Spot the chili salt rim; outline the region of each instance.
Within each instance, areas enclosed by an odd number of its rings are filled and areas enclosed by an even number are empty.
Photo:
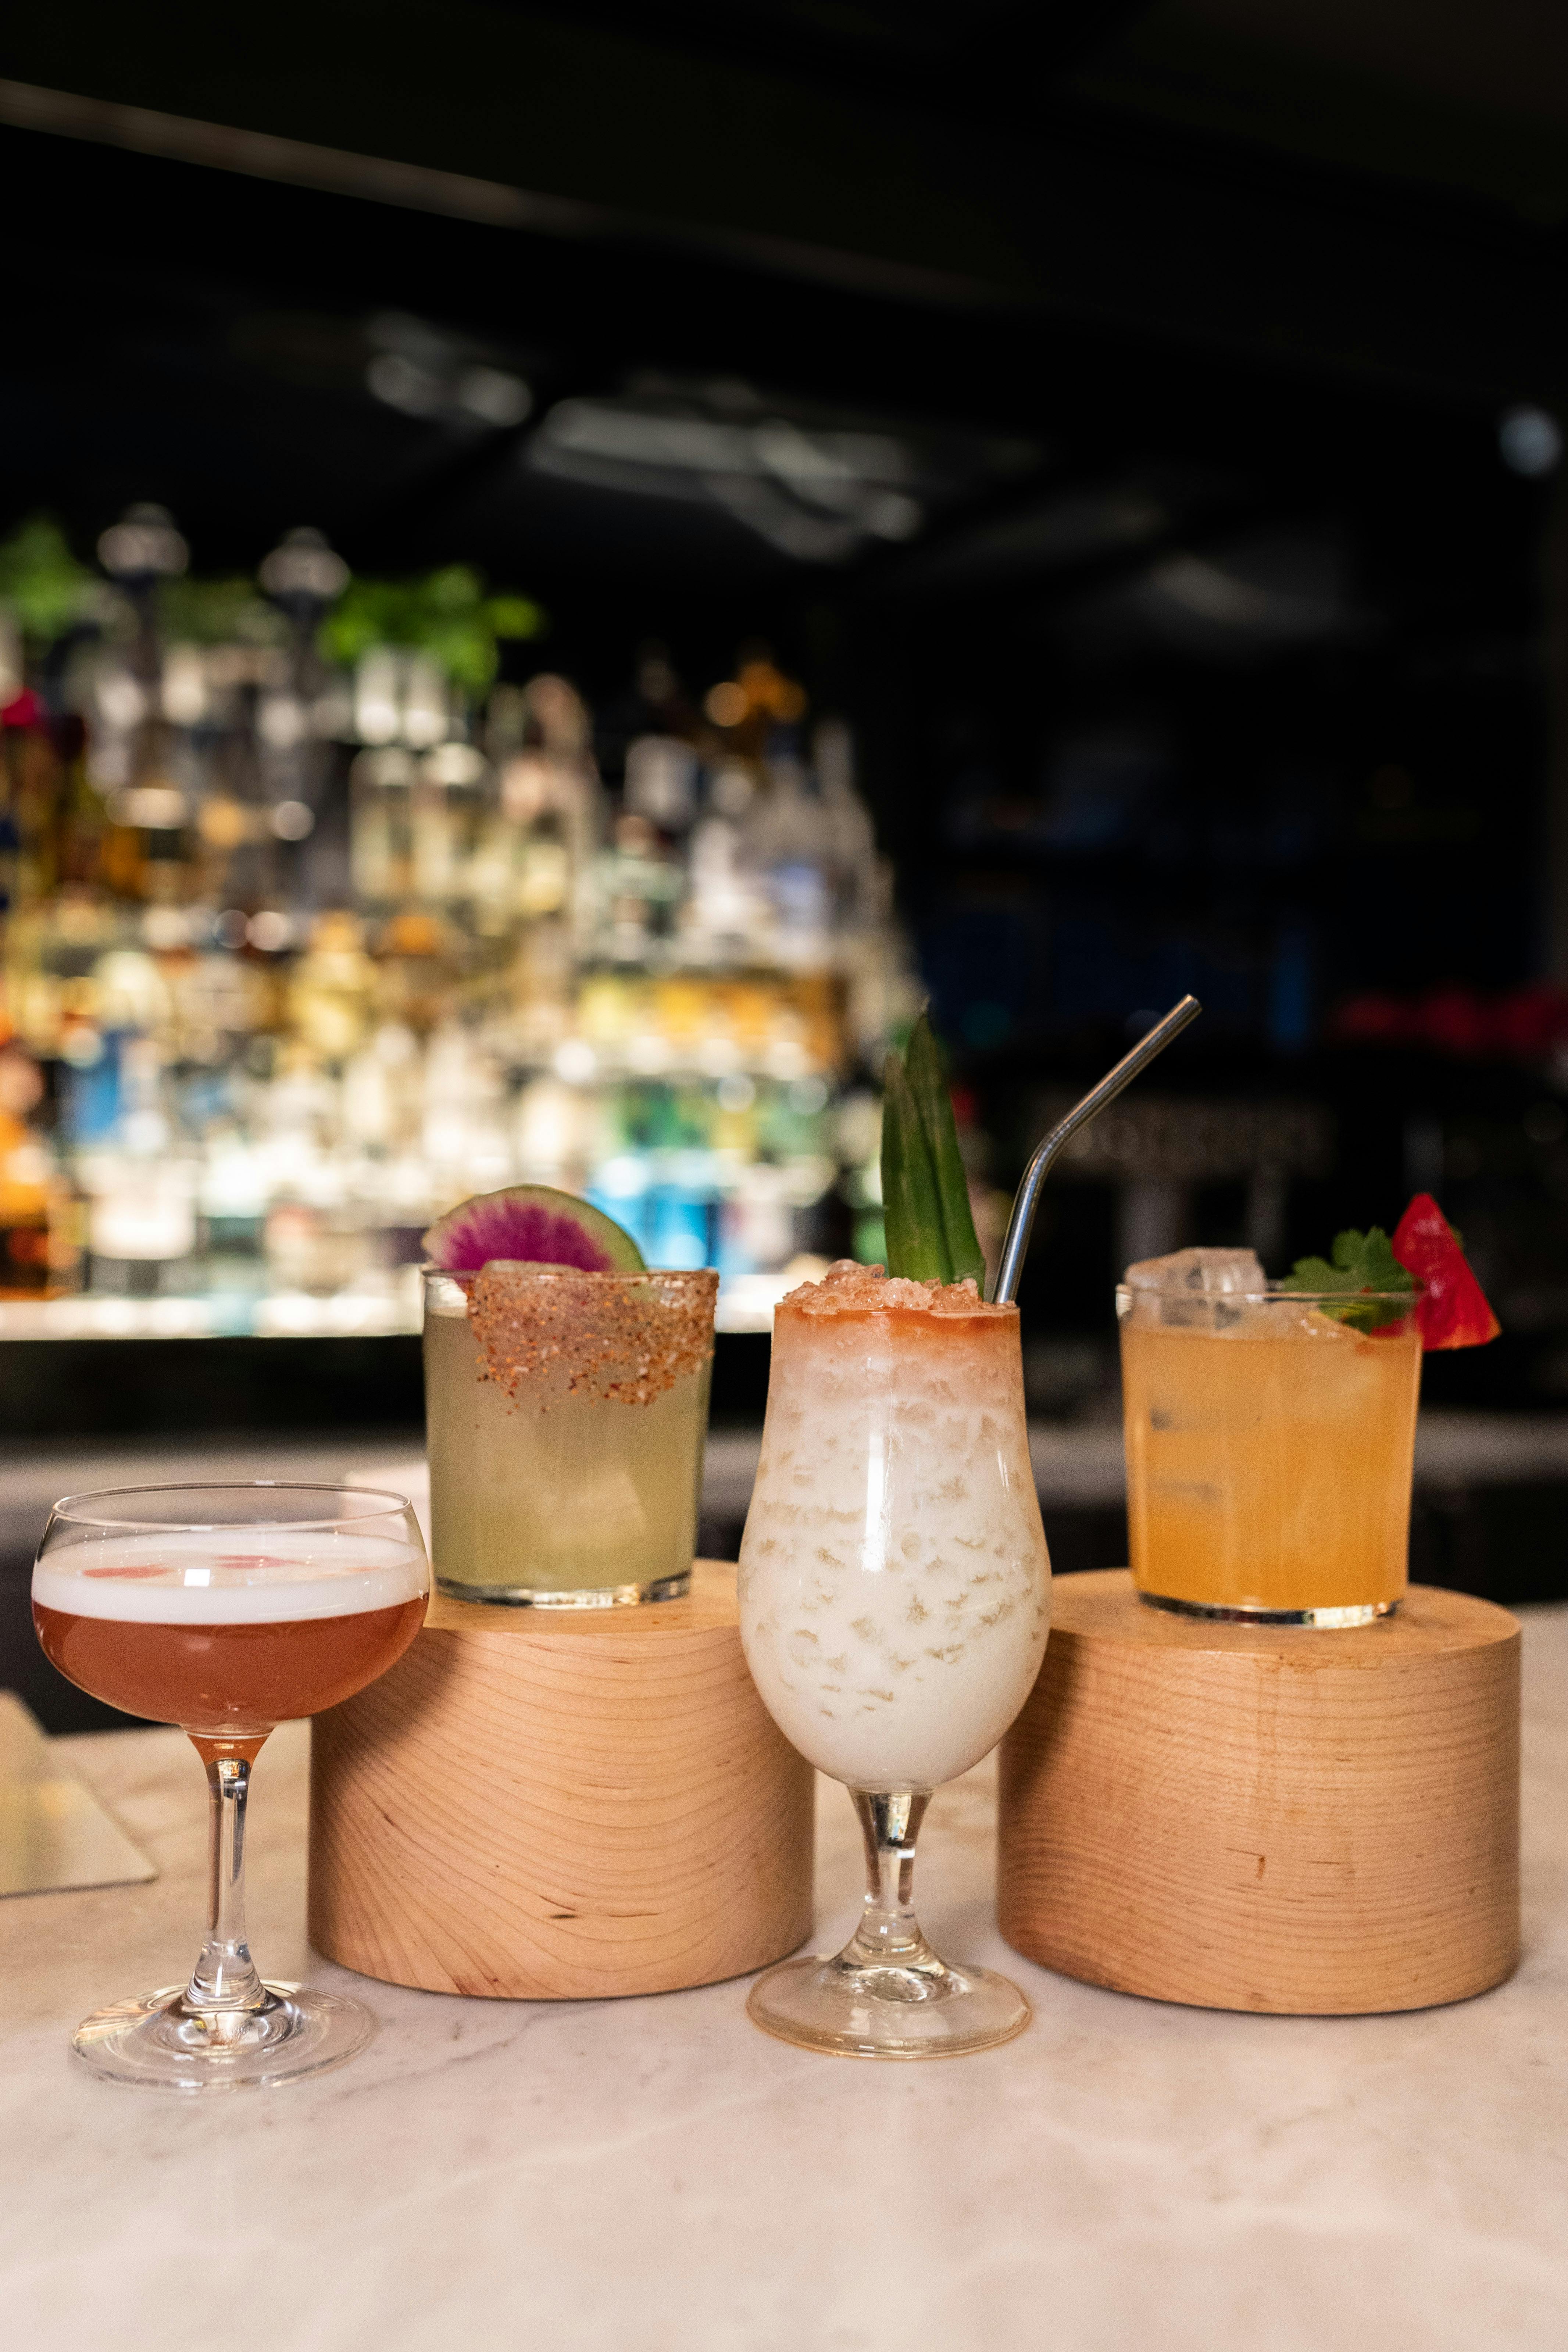
[[[586,1402],[647,1404],[703,1365],[712,1354],[714,1307],[720,1280],[717,1272],[651,1269],[637,1273],[546,1268],[514,1261],[492,1261],[474,1275],[468,1286],[469,1318],[481,1363],[480,1377],[495,1381],[515,1402],[525,1389],[528,1402],[543,1410],[570,1397]]]
[[[888,1276],[882,1268],[840,1259],[817,1281],[805,1283],[786,1294],[778,1304],[815,1319],[900,1313],[922,1313],[950,1320],[1016,1318],[1015,1305],[986,1303],[972,1277],[953,1284]]]

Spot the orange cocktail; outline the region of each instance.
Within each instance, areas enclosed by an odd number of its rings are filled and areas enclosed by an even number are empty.
[[[1119,1290],[1131,1575],[1148,1601],[1203,1614],[1236,1614],[1331,1624],[1360,1623],[1395,1608],[1405,1591],[1414,1444],[1421,1359],[1414,1295],[1174,1292],[1124,1286]]]

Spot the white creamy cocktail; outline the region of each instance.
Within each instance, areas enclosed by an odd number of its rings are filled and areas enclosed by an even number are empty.
[[[749,1666],[771,1714],[814,1766],[857,1789],[928,1791],[983,1759],[1014,1720],[1038,1671],[1049,1622],[1049,1564],[1027,1450],[1016,1308],[986,1307],[970,1287],[892,1281],[858,1266],[793,1292],[777,1311],[764,1438],[740,1563],[741,1622]]]
[[[1014,1989],[979,1970],[947,1969],[924,1944],[907,1901],[914,1834],[931,1789],[979,1761],[1008,1728],[1036,1679],[1049,1627],[1049,1562],[1028,1455],[1017,1308],[984,1304],[973,1284],[903,1281],[847,1263],[791,1294],[777,1308],[763,1446],[739,1563],[742,1635],[754,1683],[773,1718],[806,1759],[855,1792],[873,1874],[866,1920],[839,1959],[787,1962],[757,1987],[752,2012],[773,2030],[822,2047],[844,2048],[846,2000],[893,2005],[861,2033],[868,2046],[910,2053],[982,2046],[1022,2027],[1028,2011]]]

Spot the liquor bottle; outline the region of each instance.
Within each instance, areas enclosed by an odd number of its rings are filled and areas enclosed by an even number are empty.
[[[772,911],[772,950],[778,961],[790,969],[821,969],[828,962],[830,927],[835,901],[832,828],[823,801],[789,734],[777,730],[764,762],[765,788],[748,814],[743,833],[742,857],[756,874]]]
[[[385,910],[405,904],[414,894],[414,791],[418,768],[413,755],[402,746],[391,744],[361,750],[350,767],[350,871],[355,901],[367,911]]]
[[[685,832],[695,815],[698,761],[711,734],[679,677],[662,644],[649,640],[639,648],[632,683],[626,694],[613,698],[598,718],[597,737],[608,776],[621,779],[623,804],[673,835]]]
[[[769,908],[744,856],[744,821],[757,793],[751,768],[732,758],[721,761],[710,776],[704,809],[689,839],[689,894],[683,923],[689,952],[698,959],[721,964],[755,961],[768,923]]]
[[[26,689],[0,709],[0,835],[6,871],[0,877],[0,892],[6,906],[35,905],[48,897],[59,883],[59,810],[65,786],[64,768],[51,729],[37,696]]]
[[[364,947],[363,923],[350,911],[333,908],[317,917],[306,952],[300,959],[289,978],[287,1000],[288,1024],[293,1037],[323,1063],[335,1066],[347,1060],[361,1045],[372,1028],[378,991],[377,969]]]
[[[32,1057],[13,1043],[0,1050],[0,1298],[33,1298],[55,1296],[72,1286],[79,1252],[71,1215],[71,1192],[46,1142],[30,1121],[44,1094],[41,1076]]]
[[[455,736],[430,750],[419,762],[412,789],[411,821],[412,879],[414,896],[424,905],[449,908],[470,906],[488,877],[483,859],[494,857],[495,780],[485,755],[471,742]],[[494,920],[493,898],[485,897],[486,915]]]
[[[860,931],[875,928],[886,914],[888,882],[886,867],[878,858],[873,824],[857,786],[853,736],[844,720],[828,717],[818,723],[812,739],[812,762],[824,816],[823,838],[832,868],[833,922],[837,931]]]
[[[628,810],[616,818],[608,845],[595,862],[596,942],[599,951],[619,964],[640,965],[653,956],[670,932],[676,908],[686,889],[682,868],[668,852],[657,828],[646,817]]]
[[[332,740],[347,726],[350,706],[343,681],[328,667],[317,647],[322,620],[350,580],[348,567],[318,530],[290,530],[258,566],[258,584],[289,622],[285,674],[258,699],[255,719],[260,745],[260,785],[278,875],[277,895],[296,908],[313,898],[312,872],[335,854],[314,839],[330,794],[335,756]],[[329,877],[317,870],[318,886]]]
[[[698,755],[694,746],[674,736],[647,733],[633,739],[626,751],[624,793],[626,808],[655,825],[667,838],[678,839],[689,830],[697,814]]]
[[[158,621],[157,593],[161,583],[184,573],[189,550],[164,508],[138,503],[100,537],[99,560],[121,593],[128,626],[125,637],[106,644],[92,677],[95,780],[106,793],[109,824],[102,860],[103,877],[119,895],[170,901],[180,896],[192,808],[185,780],[176,772],[177,749],[163,707],[163,652]]]
[[[79,1170],[89,1198],[89,1232],[93,1286],[146,1297],[179,1289],[187,1278],[196,1239],[195,1202],[200,1170],[195,1157],[181,1145],[170,1109],[168,1075],[159,1037],[132,1032],[119,1039],[117,1118],[100,1148],[83,1155]]]
[[[603,792],[593,754],[591,720],[582,699],[567,680],[546,673],[530,681],[521,696],[521,740],[504,760],[500,781],[500,806],[516,832],[515,915],[525,923],[559,921],[567,927],[574,950],[586,950],[595,929],[595,859],[603,823]]]

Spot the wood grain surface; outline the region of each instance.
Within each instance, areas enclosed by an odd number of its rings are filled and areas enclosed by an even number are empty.
[[[310,1895],[310,1940],[329,1958],[374,1978],[428,1990],[511,1998],[576,1998],[648,1993],[703,1984],[756,1969],[795,1948],[811,1931],[813,1774],[763,1709],[744,1663],[739,1636],[733,1567],[699,1560],[688,1598],[635,1608],[546,1612],[434,1599],[423,1633],[389,1675],[313,1724]]]
[[[1337,1631],[1205,1622],[1140,1604],[1125,1570],[1060,1578],[1047,1657],[1031,1697],[1002,1746],[998,1912],[1003,1936],[1025,1956],[1092,1984],[1199,2006],[1294,2013],[1342,2013],[1420,2008],[1479,1993],[1512,1973],[1519,1950],[1519,1623],[1500,1607],[1462,1595],[1414,1586],[1402,1610],[1369,1627]]]

